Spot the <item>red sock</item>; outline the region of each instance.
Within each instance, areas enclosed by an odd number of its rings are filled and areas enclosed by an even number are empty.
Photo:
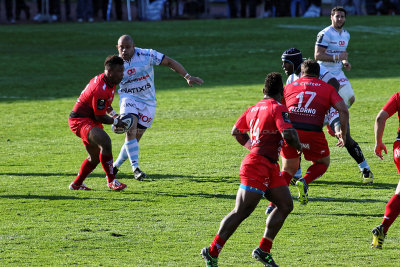
[[[259,245],[260,249],[264,251],[265,252],[270,253],[270,249],[271,251],[273,241],[264,237],[261,240]]]
[[[218,257],[218,256],[221,251],[223,247],[226,242],[227,241],[225,241],[219,237],[218,233],[214,238],[214,239],[210,246],[209,251],[210,256],[214,258]]]
[[[313,163],[307,170],[306,175],[305,173],[304,177],[306,184],[309,184],[315,180],[320,177],[325,173],[328,168],[329,167],[324,164],[320,163]]]
[[[387,204],[385,209],[384,218],[382,222],[382,224],[384,227],[384,233],[386,234],[387,231],[391,225],[393,223],[400,213],[400,196],[396,194],[392,196],[392,197]]]
[[[111,183],[115,178],[114,174],[113,173],[113,157],[112,155],[108,155],[100,154],[100,161],[105,172],[107,176],[108,183]]]
[[[85,159],[81,166],[80,170],[74,182],[75,185],[82,185],[83,182],[90,173],[95,169],[97,165],[94,165],[86,159]]]
[[[291,180],[293,176],[286,172],[287,171],[282,171],[281,174],[287,183],[287,185],[289,185]]]

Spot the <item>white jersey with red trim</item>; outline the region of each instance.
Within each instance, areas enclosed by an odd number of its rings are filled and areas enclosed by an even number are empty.
[[[120,98],[127,97],[150,106],[156,106],[156,101],[154,79],[154,70],[153,66],[161,64],[162,60],[164,59],[165,55],[152,49],[144,49],[136,47],[133,55],[131,59],[127,61],[124,61],[124,76],[120,84],[120,88],[118,91]]]
[[[346,51],[350,38],[350,34],[344,29],[340,32],[333,27],[329,26],[324,29],[318,33],[316,43],[315,45],[326,48],[326,53],[329,55],[338,55],[342,52]],[[331,62],[321,61],[317,62],[324,67],[334,75],[338,74],[342,69],[342,61]]]

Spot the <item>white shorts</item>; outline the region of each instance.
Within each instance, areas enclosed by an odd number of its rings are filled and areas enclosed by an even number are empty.
[[[134,114],[138,116],[138,124],[139,124],[147,128],[150,128],[154,119],[156,107],[151,106],[147,105],[144,103],[136,101],[134,99],[126,97],[121,97],[119,102],[120,110],[120,114]]]
[[[331,126],[333,122],[339,121],[339,114],[337,110],[335,108],[331,107],[330,108],[328,112],[325,117],[324,124],[324,125],[328,125],[327,124]]]
[[[349,81],[342,71],[340,71],[335,77],[338,81],[340,84],[339,94],[343,99],[348,108],[350,108],[350,99],[355,96],[353,89]]]

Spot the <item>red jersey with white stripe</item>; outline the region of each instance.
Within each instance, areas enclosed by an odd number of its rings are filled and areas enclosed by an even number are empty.
[[[336,91],[334,87],[315,77],[301,77],[301,78],[286,86],[284,90],[284,102],[289,111],[289,117],[295,129],[320,132],[322,129],[325,116],[330,107],[335,105],[338,102],[343,100]]]
[[[73,112],[79,115],[80,118],[91,118],[95,120],[95,115],[105,115],[108,107],[110,107],[112,102],[114,98],[115,85],[113,86],[107,83],[103,73],[93,78],[82,92],[75,105],[73,109]]]
[[[384,106],[382,109],[388,113],[389,117],[390,117],[396,113],[397,111],[398,113],[399,121],[399,125],[398,140],[400,140],[400,112],[399,114],[400,108],[400,92],[396,92],[398,93],[393,94],[386,104]]]
[[[280,151],[282,143],[282,137],[280,132],[285,129],[294,128],[290,122],[287,108],[272,98],[265,98],[256,104],[256,105],[249,108],[241,115],[235,124],[235,127],[243,133],[250,131],[251,145],[250,153],[258,154],[266,157],[273,161],[278,161]]]

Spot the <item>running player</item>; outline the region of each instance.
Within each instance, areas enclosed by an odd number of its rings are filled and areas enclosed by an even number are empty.
[[[102,124],[112,124],[118,127],[123,127],[124,123],[117,117],[113,118],[105,113],[113,111],[111,104],[114,98],[114,93],[116,85],[120,83],[122,79],[124,70],[123,61],[119,56],[116,55],[107,57],[104,64],[105,68],[104,73],[93,78],[82,92],[69,116],[69,127],[77,136],[81,138],[89,155],[84,161],[76,178],[68,187],[72,190],[92,190],[82,183],[88,175],[93,171],[100,162],[107,176],[108,184],[109,188],[115,190],[123,190],[127,186],[119,182],[114,176],[112,163],[113,163],[112,147],[110,138],[104,129]]]
[[[391,198],[385,207],[385,211],[382,223],[376,227],[372,230],[373,238],[371,248],[381,249],[388,230],[400,213],[400,182],[399,180],[395,193]],[[385,145],[383,144],[382,139],[385,127],[386,120],[396,113],[400,114],[400,92],[393,95],[378,114],[376,118],[375,125],[375,154],[383,161],[382,150],[387,154],[387,150]],[[399,174],[400,174],[400,120],[399,122],[399,129],[396,140],[393,145],[393,158]]]
[[[308,184],[320,177],[325,173],[329,166],[330,162],[330,154],[328,144],[322,130],[325,116],[331,105],[339,112],[340,126],[341,130],[337,134],[338,141],[337,146],[341,147],[345,145],[348,120],[348,110],[342,98],[339,96],[334,87],[317,78],[320,72],[320,66],[316,61],[310,60],[305,60],[301,66],[301,78],[286,86],[284,92],[284,99],[283,103],[288,107],[290,119],[294,127],[297,131],[301,142],[305,159],[312,162],[303,178],[299,179],[296,183],[299,193],[299,201],[303,204],[307,204],[308,200]],[[282,158],[282,174],[288,184],[297,170],[300,157],[294,149],[284,144],[281,152]]]
[[[115,173],[117,173],[119,168],[126,159],[130,160],[134,176],[138,180],[142,180],[147,175],[139,169],[139,149],[138,142],[147,128],[150,128],[153,122],[156,108],[156,103],[153,65],[162,65],[168,67],[182,76],[191,87],[195,84],[202,84],[203,80],[197,77],[191,76],[180,63],[152,49],[144,49],[136,47],[132,38],[128,35],[122,35],[118,41],[117,48],[120,56],[124,61],[125,72],[118,91],[120,95],[119,105],[120,107],[120,114],[130,114],[134,115],[135,121],[132,127],[126,134],[125,142],[122,146],[117,160],[113,164]]]
[[[350,35],[343,27],[346,20],[346,10],[342,7],[334,7],[331,11],[331,25],[327,27],[318,33],[317,40],[315,46],[315,51],[314,56],[320,65],[325,68],[337,79],[340,84],[339,94],[345,102],[349,109],[354,102],[355,98],[353,89],[349,81],[343,72],[342,67],[349,71],[351,70],[351,65],[348,60],[348,54],[346,50],[350,39]],[[368,164],[365,159],[361,149],[356,141],[350,138],[347,142],[346,147],[349,153],[357,162],[361,172],[364,184],[373,184],[373,175]],[[330,127],[336,131],[340,126],[338,125],[339,121],[334,118],[338,116],[332,108],[330,116]],[[350,130],[349,125],[347,130]]]
[[[253,251],[252,256],[267,266],[277,266],[271,256],[270,251],[273,241],[293,207],[292,199],[286,181],[281,177],[278,161],[279,153],[283,138],[295,151],[302,151],[296,131],[292,126],[289,120],[287,108],[279,103],[282,97],[283,91],[282,76],[278,73],[269,73],[266,78],[263,90],[264,98],[255,105],[249,108],[239,118],[233,127],[232,134],[239,143],[251,151],[243,160],[239,173],[241,181],[237,194],[235,207],[221,222],[218,232],[210,246],[202,249],[201,254],[206,262],[206,266],[218,266],[218,256],[225,243],[235,231],[240,224],[253,212],[265,192],[267,199],[274,202],[277,207],[267,219],[265,231],[258,248]],[[250,132],[250,136],[246,132]]]

